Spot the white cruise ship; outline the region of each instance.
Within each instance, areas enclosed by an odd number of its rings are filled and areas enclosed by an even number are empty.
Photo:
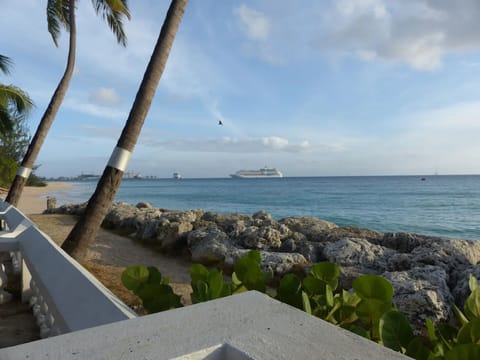
[[[264,167],[264,168],[257,170],[240,170],[235,173],[230,175],[233,178],[270,178],[274,177],[275,178],[279,178],[283,177],[283,174],[279,171],[277,169],[273,168]]]

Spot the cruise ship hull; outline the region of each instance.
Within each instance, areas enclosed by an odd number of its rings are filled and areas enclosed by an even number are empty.
[[[253,179],[262,178],[280,178],[284,176],[281,172],[274,168],[268,168],[264,168],[259,170],[242,170],[238,171],[234,174],[229,175],[233,178],[241,179],[250,178],[255,178]]]

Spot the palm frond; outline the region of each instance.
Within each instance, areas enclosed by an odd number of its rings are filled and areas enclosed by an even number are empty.
[[[33,106],[33,102],[26,92],[15,86],[11,85],[6,85],[0,84],[0,108],[6,109],[8,111],[14,111],[20,113],[27,113],[31,110]]]
[[[6,75],[10,73],[10,67],[12,66],[12,62],[11,59],[6,56],[0,54],[0,71],[2,71]]]
[[[92,0],[92,3],[97,14],[101,15],[104,20],[105,20],[112,31],[121,45],[126,46],[127,38],[123,28],[123,16],[130,20],[130,13],[128,7],[127,0]]]
[[[13,119],[10,112],[7,108],[3,107],[0,104],[0,135],[6,134],[12,130],[13,128]]]
[[[62,27],[69,31],[69,2],[66,0],[48,0],[46,12],[47,12],[47,18],[48,30],[51,35],[54,42],[55,46],[58,46],[58,39],[60,35]]]

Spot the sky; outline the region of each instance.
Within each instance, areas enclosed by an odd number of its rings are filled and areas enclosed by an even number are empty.
[[[480,2],[476,0],[266,0],[247,1],[190,0],[153,102],[127,169],[145,176],[171,177],[173,172],[179,172],[185,177],[226,177],[240,169],[277,168],[287,176],[344,176],[363,175],[480,174]],[[37,160],[39,176],[53,177],[102,172],[120,135],[159,33],[169,2],[156,0],[129,1],[131,20],[125,23],[128,47],[119,46],[103,19],[95,14],[91,1],[77,0],[77,62],[69,90]],[[0,82],[17,85],[29,92],[36,105],[28,123],[32,136],[65,68],[69,36],[64,31],[56,49],[47,30],[45,11],[46,1],[30,0],[0,0],[2,10],[0,52],[13,60],[14,66],[9,76],[0,75]]]

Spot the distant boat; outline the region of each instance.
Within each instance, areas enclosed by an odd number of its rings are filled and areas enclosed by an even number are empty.
[[[176,172],[174,172],[173,175],[173,179],[177,179],[176,180],[182,179],[182,175],[180,173]]]
[[[139,173],[129,172],[125,172],[123,176],[123,179],[143,179],[143,176]]]
[[[72,179],[75,181],[83,181],[94,180],[98,180],[100,177],[100,175],[92,174],[82,174],[75,177]]]
[[[427,178],[423,177],[422,176],[421,181],[426,181],[426,179]]]
[[[235,173],[230,175],[233,178],[279,178],[283,177],[283,175],[280,171],[275,168],[269,168],[265,166],[264,168],[257,170],[240,170]]]

